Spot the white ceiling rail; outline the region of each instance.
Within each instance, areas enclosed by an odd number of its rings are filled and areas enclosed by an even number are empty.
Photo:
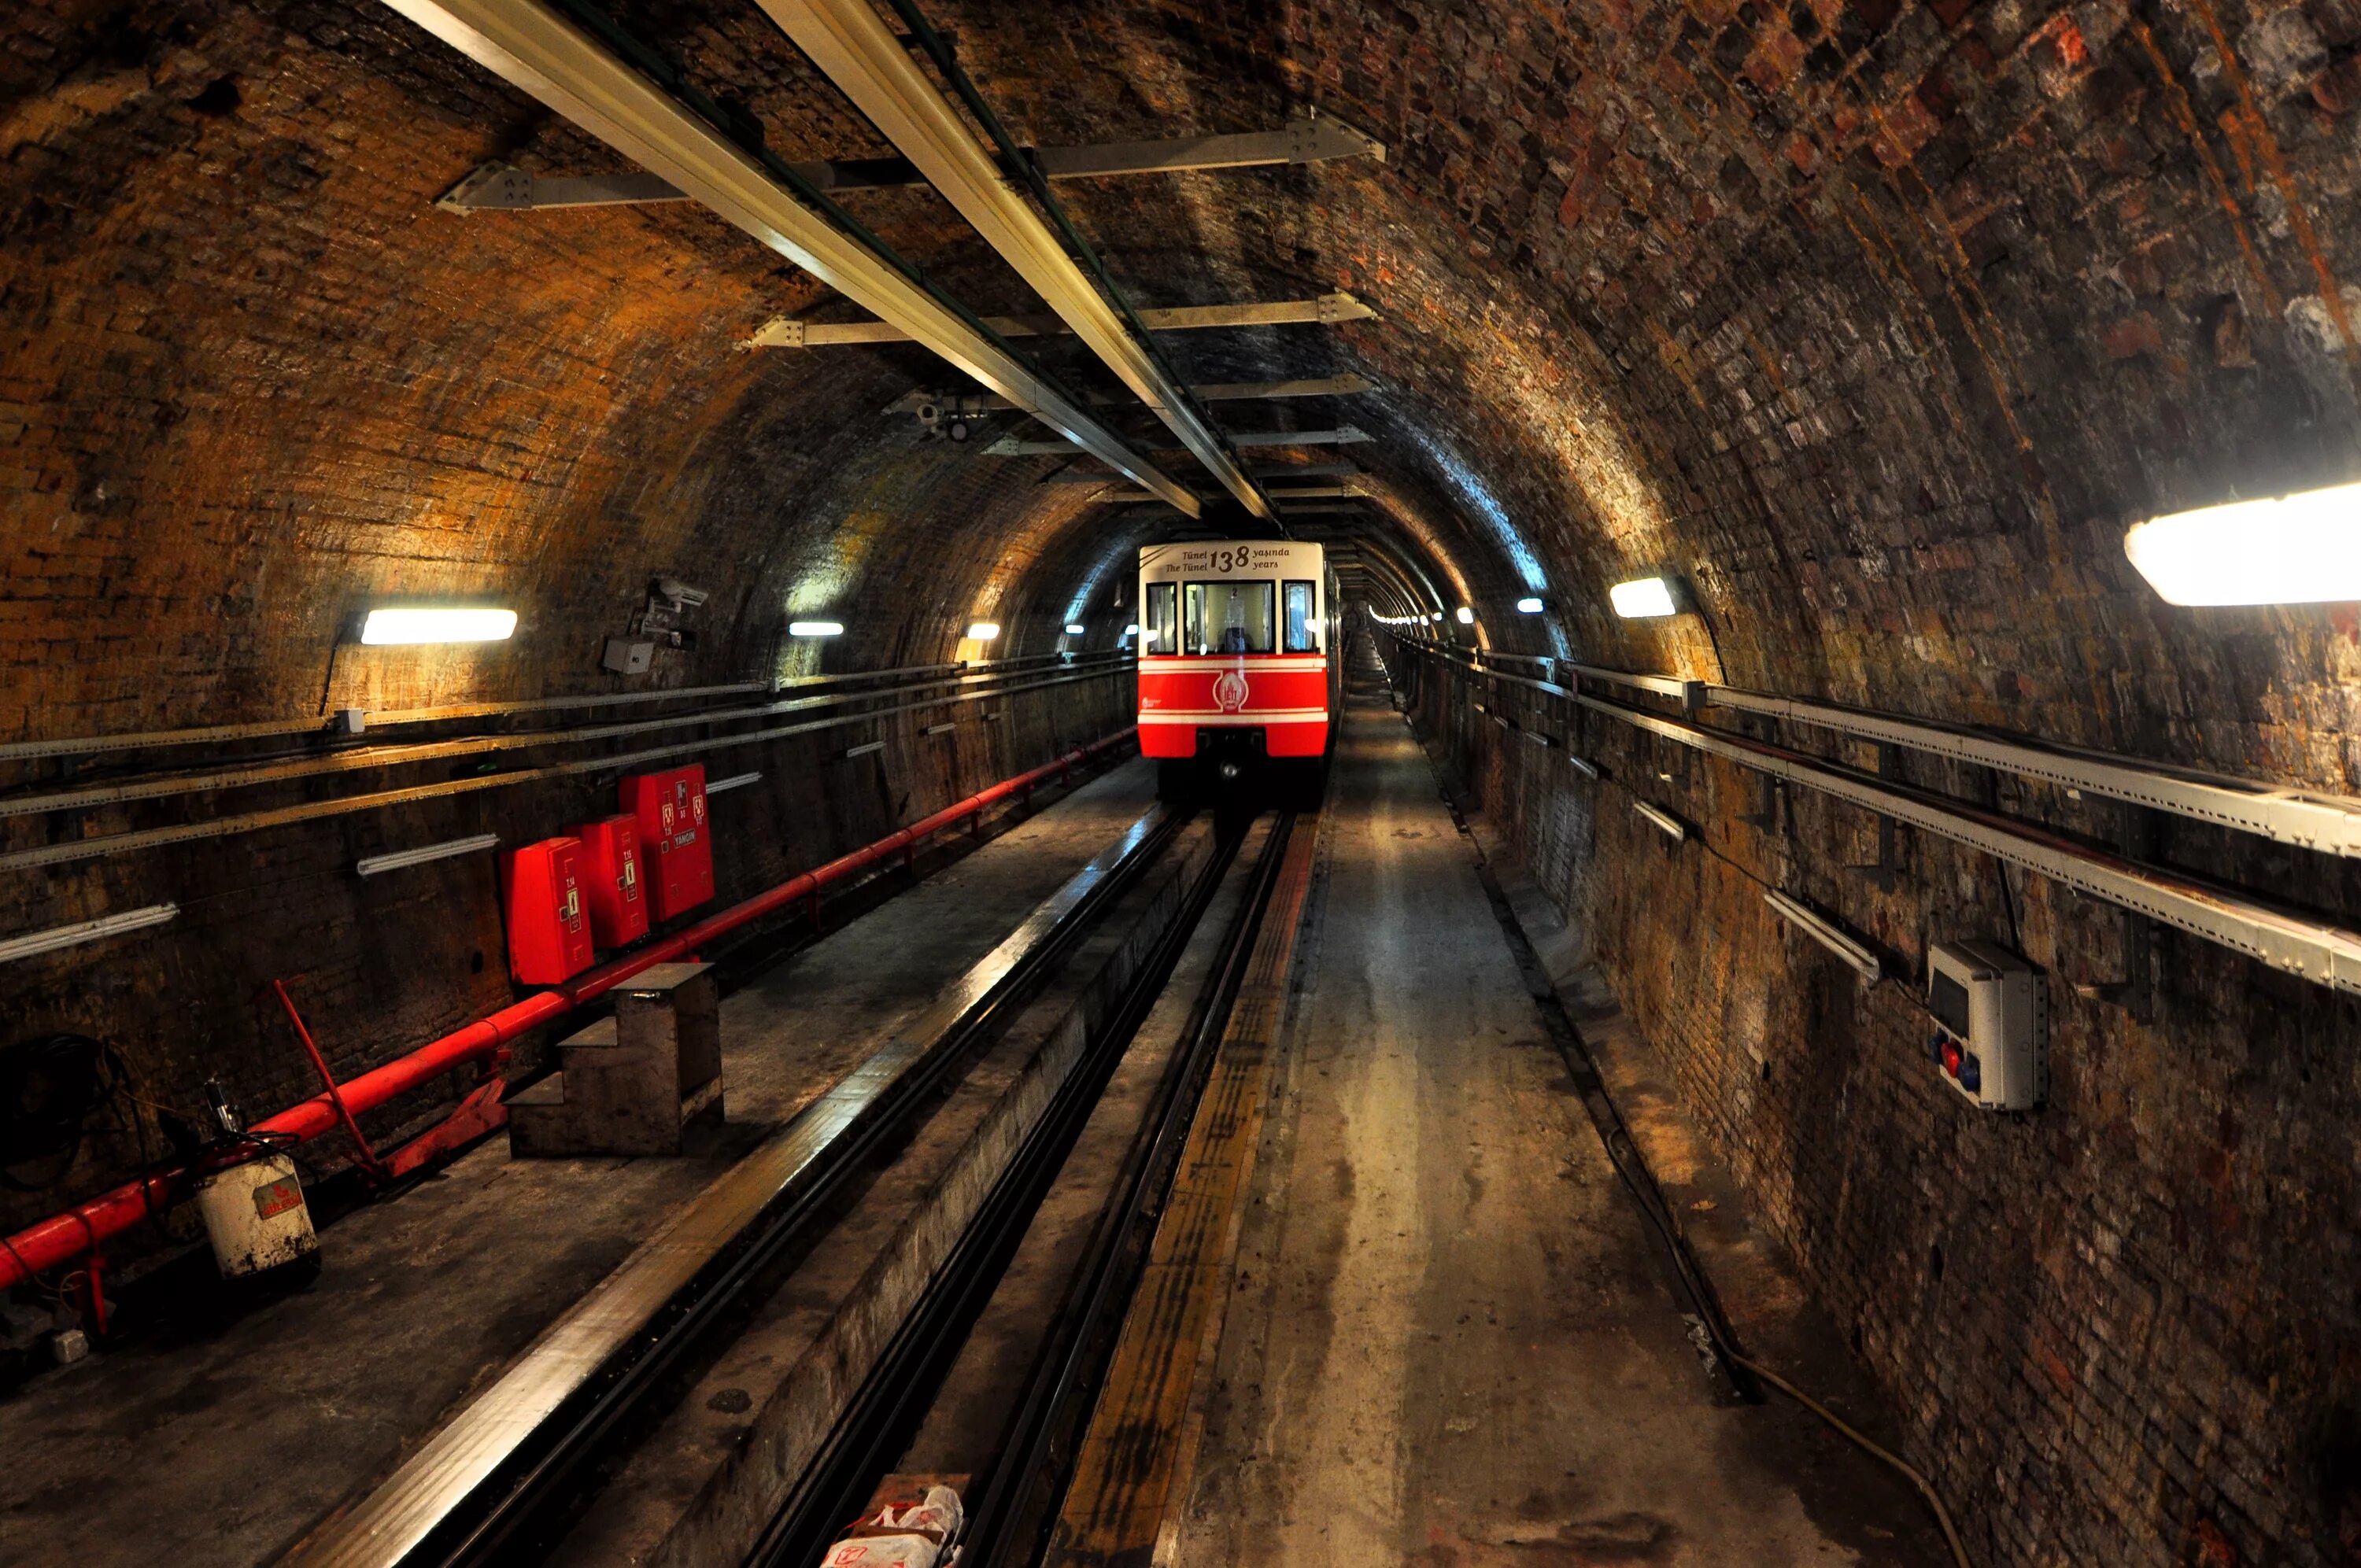
[[[1332,117],[1313,115],[1292,119],[1280,130],[1034,149],[1031,156],[1047,178],[1058,180],[1143,175],[1293,164],[1363,157],[1383,162],[1386,145]],[[692,199],[659,176],[638,172],[585,176],[537,176],[499,161],[479,166],[435,203],[438,208],[459,214],[684,202]],[[816,187],[832,193],[904,187],[925,182],[917,168],[905,158],[839,159],[794,164],[794,170]]]
[[[880,317],[894,323],[960,371],[1004,396],[1193,516],[1195,498],[1057,387],[880,254],[795,198],[757,159],[540,0],[385,0],[390,6],[507,82],[542,102]]]
[[[1708,754],[1801,785],[2015,864],[2067,886],[2236,950],[2265,963],[2341,991],[2361,993],[2361,934],[2262,905],[2235,891],[2084,847],[2047,829],[1814,757],[1530,678],[1488,670],[1490,678],[1549,691],[1594,711]],[[1462,656],[1408,638],[1403,642],[1463,667],[1479,668]]]
[[[1301,300],[1143,309],[1137,313],[1143,325],[1153,330],[1207,330],[1264,325],[1327,324],[1374,318],[1377,313],[1346,291]],[[811,323],[783,316],[766,323],[739,346],[745,348],[811,348],[907,341],[912,334],[891,321]],[[1027,313],[983,318],[988,327],[1005,338],[1080,334],[1087,339],[1091,334],[1074,326],[1072,318],[1060,313]]]
[[[1223,440],[1159,364],[1148,343],[1135,334],[1106,293],[1087,275],[968,126],[958,106],[932,84],[868,0],[757,0],[764,11],[961,214],[1120,380],[1134,391],[1221,485],[1258,518],[1270,515],[1269,505]]]
[[[1281,400],[1314,397],[1357,395],[1376,390],[1377,384],[1362,375],[1347,374],[1328,378],[1258,382],[1192,384],[1188,390],[1201,401]],[[931,408],[939,417],[972,417],[1015,409],[1011,400],[990,394],[936,393],[916,389],[893,401],[881,411],[889,414],[924,414]],[[1087,398],[1094,406],[1128,405],[1130,400],[1095,391]]]

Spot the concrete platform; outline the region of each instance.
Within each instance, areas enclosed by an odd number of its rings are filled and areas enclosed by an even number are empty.
[[[1576,1563],[1936,1563],[1923,1512],[1904,1484],[1791,1406],[1718,1404],[1639,1212],[1620,1186],[1527,991],[1464,839],[1405,723],[1378,699],[1361,698],[1344,727],[1278,1091],[1256,1166],[1219,1351],[1201,1394],[1202,1437],[1159,1564]]]
[[[828,1088],[1147,808],[1153,797],[1153,771],[1137,761],[1098,779],[766,973],[722,1003],[730,1123],[720,1137],[681,1159],[511,1160],[497,1136],[411,1192],[356,1212],[324,1234],[324,1267],[315,1286],[190,1336],[148,1340],[40,1378],[0,1406],[0,1564],[171,1563],[178,1568],[235,1568],[272,1560],[346,1496],[388,1472],[436,1422],[745,1149]]]

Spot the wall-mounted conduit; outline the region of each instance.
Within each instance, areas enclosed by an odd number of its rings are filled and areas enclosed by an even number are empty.
[[[1485,668],[1473,658],[1398,636],[1399,646],[1433,663],[1531,687],[1712,756],[1795,783],[2024,867],[2070,887],[2334,989],[2361,994],[2361,934],[2268,907],[2240,893],[2076,844],[2055,831],[1765,742],[1741,738],[1547,682]]]

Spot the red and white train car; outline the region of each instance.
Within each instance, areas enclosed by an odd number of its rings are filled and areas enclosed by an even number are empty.
[[[1234,780],[1255,771],[1316,777],[1329,747],[1340,691],[1340,662],[1335,655],[1334,584],[1319,544],[1290,541],[1246,540],[1171,543],[1143,548],[1139,566],[1138,724],[1142,752],[1163,762],[1169,785],[1201,769]]]

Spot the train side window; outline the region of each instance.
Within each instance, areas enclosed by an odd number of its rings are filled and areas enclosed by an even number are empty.
[[[1284,652],[1291,653],[1312,652],[1319,650],[1313,582],[1307,581],[1289,581],[1284,584]]]
[[[1148,585],[1141,651],[1159,654],[1173,654],[1180,651],[1176,604],[1176,585],[1171,583],[1154,583]]]

